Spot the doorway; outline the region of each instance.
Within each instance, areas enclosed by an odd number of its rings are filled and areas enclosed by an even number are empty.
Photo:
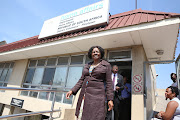
[[[116,65],[118,66],[118,74],[122,75],[124,78],[125,76],[128,77],[130,85],[131,84],[131,80],[132,68],[132,61],[119,61],[117,62],[110,62],[111,66]]]
[[[111,66],[116,65],[118,66],[118,74],[119,74],[123,76],[123,80],[128,82],[126,84],[124,81],[124,85],[122,86],[128,86],[127,84],[129,84],[130,88],[128,88],[129,90],[126,89],[126,87],[125,87],[122,89],[118,91],[118,95],[121,96],[115,101],[119,101],[113,103],[118,104],[118,110],[117,111],[119,112],[114,112],[115,119],[114,120],[118,119],[125,120],[131,120],[131,95],[132,97],[131,90],[131,83],[132,67],[132,61],[113,61],[115,62],[110,62]],[[116,106],[117,106],[117,105],[113,105]],[[115,97],[114,99],[116,99]]]

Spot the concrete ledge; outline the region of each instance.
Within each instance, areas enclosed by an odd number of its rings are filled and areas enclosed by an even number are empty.
[[[75,111],[75,109],[65,109],[64,112],[64,119],[62,120],[76,120]]]

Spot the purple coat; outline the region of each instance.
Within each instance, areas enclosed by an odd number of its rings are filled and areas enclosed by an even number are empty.
[[[111,74],[111,66],[107,61],[103,60],[102,60],[100,64],[96,67],[93,70],[90,76],[89,73],[89,69],[92,63],[91,61],[90,63],[85,65],[81,77],[74,87],[71,89],[74,95],[77,93],[80,88],[82,88],[81,90],[77,104],[76,111],[75,115],[78,116],[79,114],[79,112],[83,98],[84,94],[85,96],[84,105],[83,109],[82,118],[81,120],[105,120],[105,100],[113,100],[113,92]],[[105,88],[104,83],[106,83],[106,91],[105,93]],[[88,80],[88,85],[87,83]]]

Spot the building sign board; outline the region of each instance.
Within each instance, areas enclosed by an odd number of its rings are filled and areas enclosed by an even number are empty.
[[[101,1],[96,3],[82,8],[76,10],[51,19],[45,21],[43,25],[42,29],[39,36],[39,39],[44,38],[51,36],[58,35],[56,34],[66,33],[71,31],[80,30],[87,27],[100,25],[107,24],[109,19],[109,0],[103,0]]]
[[[16,106],[22,108],[24,100],[19,99],[15,98],[12,98],[11,103],[11,105]]]

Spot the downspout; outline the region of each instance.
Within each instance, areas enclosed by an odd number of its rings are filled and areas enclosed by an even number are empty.
[[[144,68],[143,72],[144,71],[143,73],[144,77],[143,75],[144,81],[144,120],[148,119],[147,118],[146,111],[147,111],[146,109],[146,105],[147,93],[146,80],[146,64],[149,62],[147,61],[146,60],[143,64],[143,70]]]

